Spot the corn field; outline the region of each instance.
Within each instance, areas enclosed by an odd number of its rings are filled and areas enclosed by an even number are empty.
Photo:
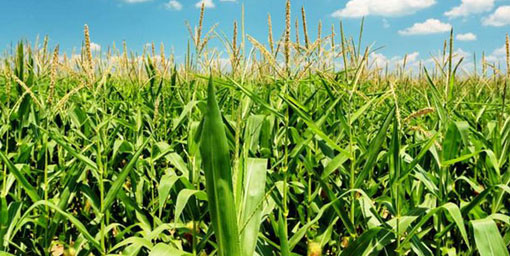
[[[507,255],[510,247],[510,115],[507,93],[510,66],[507,40],[507,63],[490,63],[482,59],[480,70],[466,70],[454,52],[453,29],[434,65],[411,69],[404,61],[395,67],[380,67],[368,57],[378,49],[362,44],[363,24],[358,35],[348,37],[340,24],[329,32],[319,27],[317,36],[309,36],[304,7],[298,15],[291,13],[288,1],[285,31],[273,31],[269,15],[267,41],[255,39],[244,33],[244,20],[233,24],[234,38],[225,38],[202,25],[207,15],[203,7],[196,27],[189,26],[190,42],[183,62],[176,61],[173,54],[165,53],[165,45],[149,45],[141,55],[129,51],[126,42],[119,48],[112,46],[105,52],[93,52],[90,45],[92,35],[85,24],[82,51],[68,56],[56,47],[50,49],[47,37],[40,45],[21,41],[2,59],[0,83],[0,255],[217,255],[221,256],[284,255],[420,255]],[[219,38],[224,42],[225,59],[218,49],[208,46],[210,41]],[[292,14],[301,20],[291,26]],[[301,34],[302,40],[290,38]]]

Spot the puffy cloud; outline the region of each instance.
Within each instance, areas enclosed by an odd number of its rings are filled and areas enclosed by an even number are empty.
[[[494,26],[498,27],[508,25],[510,25],[510,6],[508,5],[506,6],[501,6],[495,10],[495,12],[490,15],[489,16],[482,19],[482,24],[486,26]]]
[[[461,4],[444,13],[444,15],[445,15],[451,18],[458,17],[465,17],[470,15],[471,14],[486,12],[491,10],[493,9],[495,0],[462,0]]]
[[[435,4],[436,0],[349,0],[343,9],[339,9],[332,14],[333,17],[342,18],[346,17],[353,18],[372,15],[389,17],[394,16],[400,16],[412,14],[419,10],[429,7]]]
[[[467,33],[463,34],[458,34],[456,37],[457,40],[462,41],[473,41],[477,40],[477,36],[475,34],[471,33]]]
[[[456,59],[460,60],[460,58],[464,58],[465,59],[471,56],[471,54],[467,52],[460,48],[459,48],[453,52],[453,55],[454,59],[453,57],[454,61]]]
[[[213,65],[217,66],[219,69],[227,72],[232,70],[231,65],[231,60],[228,58],[222,57],[213,61],[214,64]]]
[[[493,55],[498,56],[506,56],[506,46],[504,45],[498,48],[493,51]]]
[[[91,51],[95,52],[99,52],[101,50],[101,46],[98,44],[93,42],[92,41],[90,45]]]
[[[425,22],[421,23],[416,23],[412,26],[403,30],[398,31],[399,34],[404,35],[423,35],[430,34],[441,33],[449,31],[452,27],[451,25],[447,23],[443,23],[440,21],[436,19],[427,19]]]
[[[164,4],[164,6],[166,9],[173,10],[178,10],[176,11],[182,10],[183,7],[181,3],[175,0],[170,0],[170,1]]]
[[[385,28],[389,28],[390,26],[390,24],[388,20],[386,19],[384,19],[382,20],[383,24],[384,29]]]
[[[472,60],[473,55],[470,53],[458,47],[452,54],[453,58],[453,63],[458,63],[462,58],[463,60],[459,67],[459,69],[456,74],[462,76],[466,75],[470,76],[472,69],[473,71],[474,64]],[[438,51],[430,54],[432,55],[429,58],[420,60],[423,65],[423,67],[428,68],[429,72],[437,65],[441,65],[446,61],[445,57],[441,51]],[[449,52],[446,52],[446,58],[448,58]]]
[[[81,55],[77,54],[72,54],[70,59],[71,63],[75,64],[76,63],[80,63],[82,60]]]
[[[399,65],[403,65],[404,59],[406,59],[406,65],[409,67],[413,67],[418,66],[420,60],[419,57],[419,52],[413,52],[409,54],[407,54],[407,57],[397,56],[396,56],[389,58],[383,54],[374,52],[372,52],[369,56],[369,63],[375,65],[380,68],[385,66],[387,65],[392,68],[393,68]]]
[[[409,63],[413,63],[417,61],[419,56],[419,52],[414,52],[412,53],[407,55],[407,57],[406,61]]]
[[[486,56],[486,61],[491,63],[504,62],[506,61],[506,47],[507,46],[503,45],[502,46],[495,49],[490,55]]]
[[[390,61],[385,55],[380,53],[372,52],[369,56],[369,63],[373,63],[377,66],[380,67],[384,67],[385,65],[390,63]]]
[[[387,64],[389,69],[392,70],[403,65],[405,58],[406,64],[406,72],[415,73],[413,72],[418,71],[420,67],[425,67],[430,71],[436,65],[443,62],[443,52],[438,52],[426,58],[422,57],[419,52],[413,52],[406,55],[408,56],[398,56],[388,57],[380,53],[373,52],[369,56],[368,61],[372,68],[378,67],[379,68],[385,68]],[[453,53],[453,59],[454,63],[458,63],[462,58],[463,60],[459,68],[464,72],[458,72],[459,75],[465,74],[469,74],[470,70],[473,68],[474,64],[472,60],[472,54],[458,47]],[[497,57],[491,56],[485,58],[490,62]],[[501,60],[501,56],[498,56],[499,60]]]
[[[212,0],[202,0],[198,2],[195,5],[196,8],[201,8],[202,4],[203,2],[204,4],[206,9],[207,8],[215,8],[215,5]]]

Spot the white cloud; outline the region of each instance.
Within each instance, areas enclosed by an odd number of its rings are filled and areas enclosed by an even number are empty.
[[[101,50],[101,46],[98,44],[93,42],[92,41],[90,45],[91,51],[96,52],[100,51]]]
[[[425,22],[421,23],[416,23],[412,26],[403,30],[398,31],[399,34],[404,35],[423,35],[430,34],[441,33],[449,31],[452,27],[451,25],[447,23],[443,23],[440,21],[436,19],[427,19]]]
[[[372,52],[369,56],[369,62],[374,64],[379,67],[383,67],[390,62],[388,58],[384,55],[380,53]]]
[[[422,68],[426,68],[430,71],[437,65],[445,61],[444,56],[442,51],[439,51],[430,53],[430,57],[424,58],[420,56],[418,52],[414,52],[407,55],[406,69],[414,71],[418,71],[420,67]],[[456,73],[459,75],[469,75],[474,66],[472,59],[472,53],[467,52],[460,48],[456,48],[453,53],[453,62],[456,64],[463,58],[459,71]],[[403,57],[398,56],[391,58],[393,65],[389,65],[389,67],[397,67],[403,65]],[[447,57],[449,53],[447,51],[446,55]]]
[[[486,61],[489,62],[495,63],[500,62],[504,62],[506,57],[506,47],[507,46],[503,45],[500,47],[495,49],[491,54],[486,57]]]
[[[215,65],[217,65],[221,70],[226,71],[231,71],[231,60],[228,58],[221,57],[213,61]]]
[[[183,7],[181,3],[175,0],[170,0],[170,1],[164,4],[165,8],[171,10],[178,10],[176,11],[182,10]]]
[[[81,55],[77,54],[72,54],[70,59],[71,63],[77,63],[81,62]]]
[[[429,57],[425,58],[422,57],[419,52],[414,52],[407,54],[407,57],[403,56],[397,56],[389,57],[382,54],[373,52],[369,56],[369,63],[372,68],[378,67],[382,71],[387,65],[390,70],[395,70],[395,68],[402,67],[405,58],[406,68],[404,72],[416,75],[420,68],[427,68],[429,71],[439,63],[443,63],[443,53],[438,51],[437,54],[433,54]],[[458,47],[453,53],[453,59],[454,63],[458,63],[462,58],[463,60],[460,66],[459,72],[456,73],[459,75],[469,75],[474,66],[472,59],[472,54]],[[487,58],[486,58],[489,62],[491,61]]]
[[[506,47],[505,45],[501,45],[503,46],[497,48],[492,51],[493,52],[485,57],[486,61],[490,63],[505,62],[506,60]]]
[[[458,6],[454,7],[450,10],[444,13],[444,15],[450,17],[450,18],[461,17],[466,17],[472,14],[486,12],[491,10],[493,9],[495,0],[462,0],[462,3]]]
[[[203,2],[204,4],[206,9],[207,8],[215,8],[215,5],[212,0],[202,0],[198,2],[195,5],[196,8],[201,8],[202,4]]]
[[[453,61],[455,64],[459,62],[462,58],[463,60],[460,67],[461,67],[461,71],[462,70],[468,71],[468,72],[465,73],[469,75],[469,70],[472,70],[474,66],[473,59],[473,53],[467,52],[460,48],[457,48],[453,53]]]
[[[371,63],[376,66],[380,68],[384,67],[387,65],[391,68],[393,68],[399,65],[403,65],[404,59],[405,57],[400,56],[396,56],[389,58],[383,54],[374,52],[372,52],[369,56],[369,63]],[[409,54],[407,54],[406,63],[407,67],[415,67],[419,65],[419,52],[413,52]]]
[[[123,0],[124,2],[129,3],[139,3],[151,1],[152,0]]]
[[[493,51],[493,55],[498,56],[506,56],[506,46],[504,45],[498,48]]]
[[[406,62],[411,63],[413,63],[417,61],[419,56],[419,52],[414,52],[412,53],[407,55],[407,57]]]
[[[390,26],[390,25],[387,19],[384,19],[382,20],[383,24],[384,29],[385,28],[389,28]]]
[[[467,33],[463,34],[458,34],[456,37],[457,40],[462,41],[473,41],[477,40],[477,36],[475,34],[471,33]]]
[[[472,57],[471,53],[467,52],[460,48],[456,48],[458,49],[455,49],[452,55],[455,63],[459,61],[462,57],[463,59],[464,57],[463,64],[465,64],[469,63],[469,58]],[[431,54],[431,57],[425,60],[424,63],[430,65],[435,65],[436,61],[441,62],[446,61],[442,58],[449,56],[449,51],[446,52],[446,56],[445,54],[444,56],[442,51],[438,51],[434,54]]]
[[[460,48],[459,48],[453,52],[453,56],[454,60],[456,59],[460,60],[460,58],[464,58],[465,59],[471,56],[471,54],[467,52]]]
[[[485,59],[486,63],[495,63],[502,62],[504,59],[501,57],[496,56],[492,55],[488,55],[490,56],[486,56]]]
[[[429,7],[435,4],[436,0],[349,0],[343,9],[339,9],[332,14],[332,17],[343,18],[343,17],[354,18],[372,15],[389,17],[394,16],[400,16],[412,14],[419,10]]]
[[[482,24],[486,26],[494,26],[498,27],[508,25],[510,25],[510,6],[508,5],[506,6],[501,6],[497,8],[495,12],[487,17],[482,19]]]

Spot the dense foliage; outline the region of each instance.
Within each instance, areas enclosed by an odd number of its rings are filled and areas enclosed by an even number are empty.
[[[20,42],[13,54],[5,58],[0,77],[1,120],[0,125],[0,248],[6,252],[0,255],[99,255],[123,253],[133,255],[254,255],[331,255],[507,255],[510,241],[510,156],[510,114],[505,102],[507,78],[499,71],[489,76],[487,70],[497,67],[483,62],[482,74],[458,74],[454,55],[446,51],[429,73],[424,67],[413,74],[404,65],[384,73],[369,62],[370,47],[365,52],[342,35],[340,44],[336,46],[334,35],[301,45],[289,41],[287,35],[273,47],[265,48],[252,37],[253,50],[249,53],[235,41],[225,44],[231,57],[229,68],[222,70],[216,55],[206,49],[211,32],[201,39],[200,31],[193,36],[194,54],[187,53],[186,62],[180,66],[170,58],[150,52],[139,57],[114,49],[103,55],[91,53],[87,28],[83,54],[68,59],[59,54],[57,47],[52,55],[45,47],[28,47]],[[337,59],[343,62],[342,68],[331,68]]]

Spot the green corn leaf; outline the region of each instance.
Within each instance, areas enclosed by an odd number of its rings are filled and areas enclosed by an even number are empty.
[[[176,220],[176,223],[190,198],[193,196],[200,200],[207,200],[207,195],[204,191],[188,189],[184,189],[179,192],[179,193],[176,200],[175,215],[175,222]]]
[[[239,222],[242,249],[245,256],[253,255],[257,241],[261,219],[261,215],[263,208],[264,197],[265,193],[266,173],[267,159],[261,159],[249,158],[247,161],[246,176],[245,174],[243,196],[239,211],[240,211]]]
[[[36,190],[28,181],[25,177],[18,169],[8,158],[4,153],[0,151],[0,157],[9,170],[11,172],[33,202],[36,202],[40,200],[40,198]]]
[[[172,188],[175,183],[180,177],[176,175],[164,175],[161,179],[158,188],[159,208],[158,210],[160,218],[163,210],[163,208]]]
[[[225,256],[241,255],[241,248],[237,223],[236,209],[235,204],[233,190],[230,154],[226,135],[220,111],[215,96],[215,91],[211,76],[209,80],[207,98],[207,110],[204,117],[200,148],[206,181],[206,189],[208,200],[209,212],[218,246],[218,255]]]
[[[169,245],[163,243],[159,243],[154,246],[149,254],[149,256],[165,256],[169,255],[178,256],[191,256],[192,254],[183,251]]]
[[[40,200],[31,205],[26,211],[19,221],[20,223],[27,218],[31,211],[40,206],[48,207],[54,210],[67,219],[73,224],[80,234],[84,236],[90,244],[99,250],[101,250],[101,246],[99,242],[90,234],[86,226],[75,217],[69,213],[66,212],[55,205],[51,202],[43,200]]]
[[[149,139],[146,139],[146,141],[142,143],[129,162],[124,168],[117,176],[114,182],[108,192],[105,198],[104,202],[103,207],[100,211],[104,212],[108,209],[113,202],[117,196],[118,191],[120,190],[130,172],[134,167],[138,159],[142,153],[149,141]]]
[[[471,223],[473,227],[474,236],[477,249],[481,256],[509,256],[508,251],[497,227],[495,222],[489,218],[484,219],[474,220]]]
[[[373,168],[377,159],[380,149],[386,138],[386,133],[392,121],[394,116],[395,108],[392,108],[388,114],[383,124],[379,130],[376,136],[371,143],[369,147],[368,158],[363,169],[357,176],[355,183],[355,188],[359,188],[369,173]]]

